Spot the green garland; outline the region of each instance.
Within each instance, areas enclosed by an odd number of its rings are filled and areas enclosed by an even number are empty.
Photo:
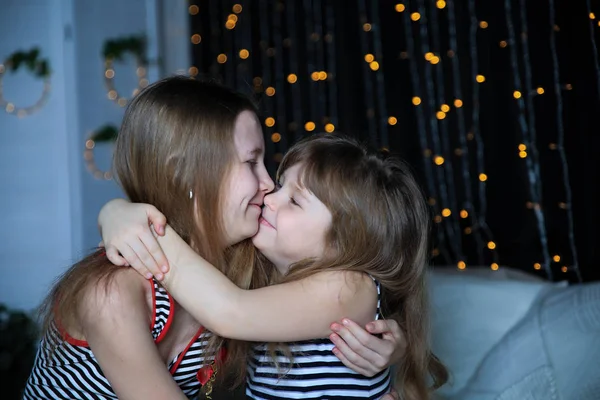
[[[93,133],[90,139],[97,143],[104,142],[111,142],[115,141],[118,135],[118,129],[113,125],[104,125]]]
[[[106,60],[114,60],[123,61],[123,56],[127,53],[131,53],[143,64],[147,64],[146,49],[146,40],[144,36],[141,35],[137,36],[133,36],[117,39],[113,39],[107,40],[104,44],[102,54]]]
[[[11,54],[4,62],[5,66],[13,72],[17,71],[22,66],[24,66],[30,70],[36,76],[42,78],[46,78],[50,76],[51,72],[49,65],[49,61],[46,59],[40,59],[39,56],[40,51],[39,48],[32,48],[29,52],[21,51],[17,51]]]

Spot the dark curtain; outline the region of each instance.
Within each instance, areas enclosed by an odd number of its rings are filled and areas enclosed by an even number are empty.
[[[588,281],[600,279],[600,262],[596,246],[598,221],[598,135],[596,131],[600,93],[600,72],[597,46],[600,29],[600,4],[596,1],[537,0],[453,1],[416,0],[400,2],[382,0],[222,1],[215,0],[190,2],[192,67],[189,74],[201,78],[214,78],[254,97],[260,106],[268,152],[267,165],[272,172],[291,143],[313,132],[333,131],[355,136],[372,146],[399,154],[412,164],[430,201],[434,222],[433,263],[467,268],[471,265],[512,266],[555,280]]]

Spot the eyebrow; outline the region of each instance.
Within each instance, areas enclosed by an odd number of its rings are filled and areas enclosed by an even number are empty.
[[[256,148],[252,150],[248,151],[248,155],[251,156],[255,157],[261,155],[263,151],[262,149],[257,147],[258,148]]]

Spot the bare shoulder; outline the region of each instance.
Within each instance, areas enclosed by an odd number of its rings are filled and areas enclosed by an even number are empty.
[[[105,323],[109,320],[116,324],[120,320],[125,320],[135,315],[147,315],[149,304],[147,300],[150,286],[146,280],[131,268],[119,268],[119,269],[99,278],[96,282],[90,282],[86,288],[81,302],[78,307],[78,318],[84,331],[88,328],[101,323]]]

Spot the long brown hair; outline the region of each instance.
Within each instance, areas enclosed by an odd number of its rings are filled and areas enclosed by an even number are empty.
[[[127,107],[114,151],[113,167],[119,182],[131,202],[151,204],[161,210],[174,230],[203,257],[226,274],[238,286],[248,288],[252,286],[253,270],[248,264],[226,262],[247,254],[248,243],[242,243],[226,251],[227,243],[222,221],[223,188],[235,155],[233,134],[236,118],[243,111],[257,112],[254,104],[246,97],[213,82],[204,82],[182,77],[170,77],[152,84],[140,92]],[[110,264],[100,248],[70,268],[56,283],[44,302],[42,309],[44,332],[54,320],[66,326],[75,321],[80,301],[87,291],[102,286],[107,287],[113,274],[121,268]],[[207,350],[214,353],[224,340],[214,335]],[[232,342],[232,355],[237,358],[236,343]]]
[[[429,398],[429,392],[444,384],[448,377],[447,370],[432,352],[429,342],[429,317],[426,282],[429,253],[429,228],[430,214],[422,192],[407,164],[396,158],[369,152],[354,140],[336,135],[315,135],[293,146],[283,159],[278,171],[278,178],[289,168],[297,164],[301,165],[299,184],[311,192],[327,206],[332,215],[332,225],[326,237],[326,247],[332,251],[321,260],[305,260],[292,265],[289,272],[280,278],[279,283],[299,280],[323,270],[348,270],[368,273],[380,282],[382,289],[382,314],[396,319],[404,332],[407,342],[407,352],[399,371],[397,380],[402,399],[420,400]]]

